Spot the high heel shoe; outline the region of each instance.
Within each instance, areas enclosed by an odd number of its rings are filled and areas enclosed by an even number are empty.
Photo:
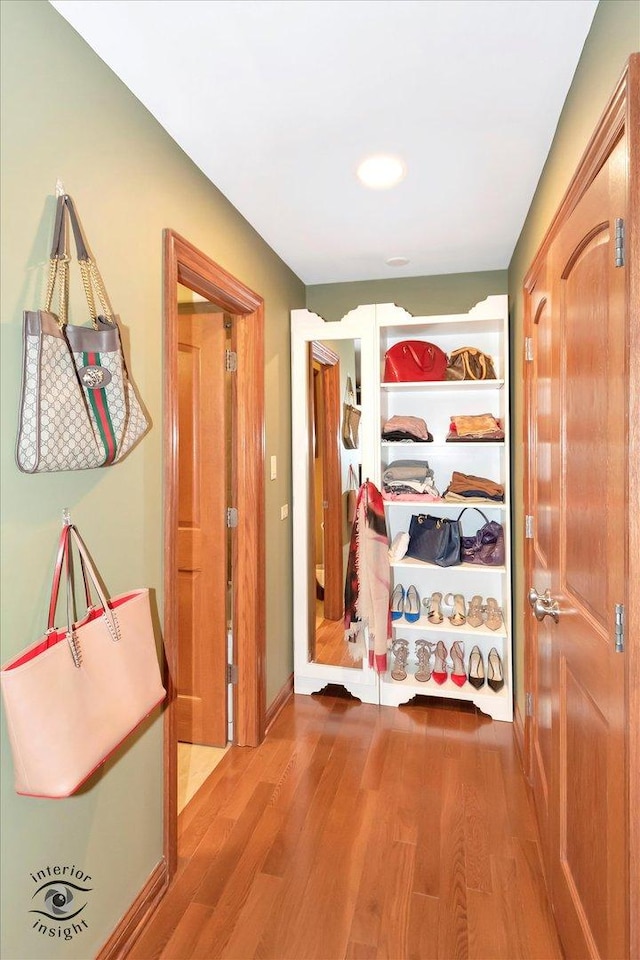
[[[437,625],[443,622],[444,616],[441,608],[442,594],[438,592],[432,594],[429,607],[428,619],[430,623]]]
[[[409,644],[408,640],[399,638],[393,642],[391,649],[394,657],[394,661],[391,672],[392,679],[399,681],[404,680],[407,676],[406,666],[408,658]]]
[[[469,659],[468,668],[468,681],[474,688],[479,689],[484,685],[485,681],[484,663],[480,649],[476,644],[472,649]]]
[[[463,656],[464,652],[463,644],[458,640],[452,644],[450,651],[453,667],[451,675],[451,679],[457,686],[462,687],[465,683],[467,679]]]
[[[467,618],[467,623],[472,627],[477,628],[483,624],[482,605],[482,597],[478,595],[474,595],[469,604],[469,608]]]
[[[465,606],[465,602],[464,597],[460,594],[454,595],[450,593],[445,598],[445,604],[453,608],[453,614],[447,618],[453,626],[461,626],[466,623]]]
[[[398,584],[394,589],[392,594],[390,608],[391,606],[391,620],[397,620],[403,616],[405,591],[402,585]]]
[[[487,683],[494,692],[498,692],[504,687],[504,677],[502,661],[495,647],[490,650],[488,657],[488,670]]]
[[[442,641],[438,641],[436,645],[434,657],[435,657],[433,670],[431,675],[434,681],[440,685],[444,684],[447,678],[446,665],[446,658],[447,654],[445,646]]]
[[[487,615],[486,620],[486,626],[493,631],[498,630],[502,626],[503,620],[501,611],[495,598],[488,597],[486,603],[486,611]]]
[[[414,585],[409,585],[403,605],[405,619],[409,622],[416,622],[420,616],[420,598],[417,590]]]
[[[434,645],[425,639],[417,639],[415,645],[418,668],[415,674],[415,679],[420,682],[427,682],[431,676],[431,671],[429,665],[430,657],[434,649]]]

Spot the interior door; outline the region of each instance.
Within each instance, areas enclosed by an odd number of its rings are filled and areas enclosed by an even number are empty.
[[[530,468],[536,474],[533,490],[535,542],[532,552],[531,585],[542,599],[529,598],[541,617],[535,645],[537,691],[534,728],[534,778],[539,795],[547,794],[548,803],[536,800],[547,841],[547,871],[561,938],[568,958],[629,956],[627,791],[626,786],[627,726],[624,655],[615,651],[616,605],[625,603],[627,534],[626,488],[627,408],[625,268],[616,266],[615,222],[626,215],[626,142],[622,135],[571,212],[556,230],[540,280],[539,303],[532,304],[535,362],[533,393],[537,407],[537,422],[530,434]]]
[[[178,531],[177,542],[178,650],[177,695],[178,740],[185,742],[221,746],[227,743],[227,621],[226,602],[228,573],[226,508],[227,444],[225,421],[225,357],[226,335],[223,313],[188,311],[180,308],[178,328],[178,398],[179,420],[178,458]]]

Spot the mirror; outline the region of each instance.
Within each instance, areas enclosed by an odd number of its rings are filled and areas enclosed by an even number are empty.
[[[362,667],[362,661],[352,661],[344,637],[344,590],[352,526],[349,520],[349,500],[355,505],[355,496],[361,481],[361,459],[357,424],[360,401],[360,341],[356,339],[314,341],[309,342],[308,367],[309,480],[308,524],[309,592],[309,660],[318,663],[357,668]],[[351,417],[352,428],[346,441],[343,436],[343,411],[346,402],[357,410]],[[354,441],[359,445],[351,448]]]

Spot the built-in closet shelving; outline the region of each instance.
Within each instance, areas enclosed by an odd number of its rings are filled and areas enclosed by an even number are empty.
[[[512,720],[512,653],[510,629],[511,587],[509,544],[510,499],[509,490],[508,320],[506,296],[490,297],[464,316],[412,317],[399,307],[386,305],[375,308],[379,345],[379,424],[394,415],[410,415],[423,417],[434,440],[426,443],[381,442],[377,480],[380,485],[384,468],[394,460],[408,458],[426,460],[434,473],[434,482],[441,495],[446,490],[454,470],[491,479],[505,486],[505,503],[488,500],[469,502],[469,506],[477,507],[491,520],[497,520],[505,527],[506,555],[503,567],[463,564],[444,568],[407,558],[391,563],[391,587],[415,585],[422,601],[435,593],[463,595],[467,604],[473,595],[496,598],[503,615],[501,628],[452,626],[447,616],[438,626],[429,622],[424,605],[418,622],[410,623],[403,618],[393,621],[393,635],[410,641],[406,680],[398,681],[391,678],[392,656],[387,671],[380,679],[380,704],[399,705],[419,694],[471,701],[495,719]],[[496,380],[384,383],[384,355],[391,346],[403,340],[424,340],[436,344],[448,355],[458,347],[474,346],[493,358]],[[497,693],[485,683],[478,691],[467,682],[459,688],[449,677],[442,686],[433,679],[421,683],[415,679],[416,661],[415,641],[421,637],[432,643],[442,640],[448,652],[455,640],[463,644],[465,668],[473,645],[480,647],[487,676],[489,650],[496,648],[502,664],[505,684]],[[400,532],[408,531],[412,516],[419,513],[457,518],[466,504],[430,501],[425,503],[394,501],[386,503],[385,510],[390,541]],[[506,439],[498,441],[447,442],[451,415],[492,413],[502,424]],[[478,511],[468,509],[461,519],[464,534],[471,535],[485,522]]]
[[[491,296],[465,314],[416,317],[391,304],[358,307],[339,323],[326,323],[306,309],[292,312],[292,369],[294,573],[294,683],[296,692],[311,693],[330,683],[341,683],[362,700],[395,707],[421,695],[473,702],[482,711],[497,720],[512,720],[512,643],[511,638],[510,493],[508,320],[506,296]],[[393,635],[410,641],[406,680],[392,680],[393,656],[389,655],[389,670],[383,675],[374,674],[365,662],[357,669],[315,663],[310,653],[309,628],[312,605],[307,567],[309,474],[308,443],[309,420],[307,408],[309,343],[315,339],[331,340],[349,337],[359,342],[362,417],[360,427],[360,464],[363,478],[370,477],[381,490],[385,466],[396,459],[425,459],[434,472],[435,487],[443,494],[454,470],[495,480],[505,488],[504,504],[490,500],[472,503],[504,526],[506,553],[504,566],[496,567],[463,564],[445,568],[405,558],[391,564],[391,591],[396,584],[415,585],[422,601],[435,593],[464,595],[467,604],[473,595],[496,598],[504,619],[500,628],[452,626],[447,618],[439,626],[429,622],[425,608],[418,622],[393,621]],[[407,339],[431,341],[448,354],[460,347],[473,346],[492,356],[496,380],[384,383],[384,354],[395,343]],[[497,648],[504,674],[504,687],[496,693],[486,684],[478,690],[467,682],[460,688],[448,677],[444,684],[416,681],[415,640],[422,638],[434,644],[442,639],[448,652],[456,639],[464,645],[465,668],[473,645],[480,647],[487,675],[489,650]],[[384,506],[390,543],[398,532],[408,531],[412,515],[422,513],[457,518],[465,504],[445,502],[390,501]],[[502,424],[505,440],[484,442],[446,442],[451,415],[492,413]],[[422,416],[435,440],[428,443],[382,442],[381,425],[393,415]],[[463,534],[471,535],[484,521],[478,512],[467,510],[462,519]]]

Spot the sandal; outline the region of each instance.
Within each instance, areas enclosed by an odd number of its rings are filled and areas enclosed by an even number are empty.
[[[409,641],[405,639],[396,639],[392,645],[392,652],[395,659],[393,665],[391,672],[392,679],[399,681],[406,679],[407,675],[406,666],[408,658],[409,646]]]
[[[447,678],[446,665],[446,658],[447,654],[445,646],[442,641],[438,641],[435,650],[435,655],[434,668],[431,675],[434,681],[440,685],[444,684]]]
[[[474,595],[470,601],[467,619],[467,623],[472,627],[477,628],[483,624],[482,597],[478,595]]]
[[[434,650],[434,645],[425,639],[418,639],[415,644],[418,667],[415,674],[415,679],[420,682],[427,682],[431,676],[431,671],[429,665],[430,657]]]
[[[486,605],[487,618],[486,619],[486,626],[490,629],[495,631],[501,628],[503,622],[502,613],[495,598],[487,598]]]
[[[444,616],[441,609],[442,594],[438,592],[432,594],[429,606],[428,621],[433,624],[437,625],[443,622]]]
[[[453,608],[453,614],[447,618],[453,626],[463,626],[466,622],[465,608],[466,609],[464,597],[460,594],[454,595],[450,593],[445,598],[445,604]]]
[[[474,688],[479,689],[484,685],[485,681],[484,663],[480,649],[476,644],[472,650],[469,658],[468,671],[468,678],[469,682]]]
[[[490,650],[488,657],[488,672],[487,683],[496,694],[504,687],[504,677],[502,661],[495,647]]]
[[[465,683],[467,679],[463,656],[464,649],[463,645],[460,641],[456,641],[451,645],[450,654],[453,665],[451,676],[452,681],[461,688]]]

